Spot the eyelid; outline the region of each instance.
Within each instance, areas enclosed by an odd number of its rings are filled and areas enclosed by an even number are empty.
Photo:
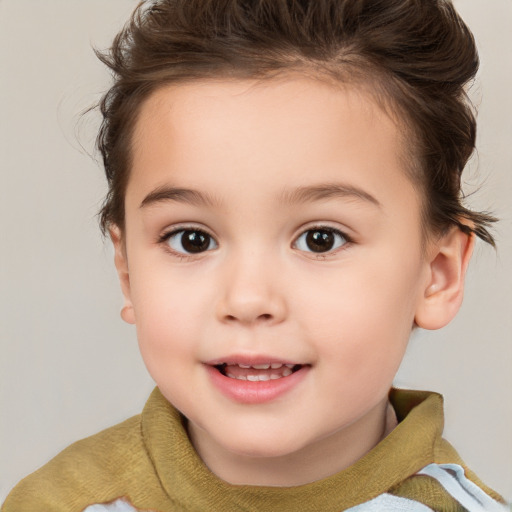
[[[323,230],[336,232],[341,234],[346,240],[350,241],[354,241],[354,236],[348,233],[353,231],[347,227],[343,226],[336,222],[322,221],[313,222],[309,222],[302,225],[296,231],[295,240],[301,235],[306,232],[317,229],[318,230]]]
[[[181,231],[199,231],[203,232],[207,234],[211,237],[216,240],[216,238],[207,227],[204,226],[199,223],[189,223],[186,222],[182,223],[178,223],[163,229],[157,238],[157,243],[165,242],[169,237]]]

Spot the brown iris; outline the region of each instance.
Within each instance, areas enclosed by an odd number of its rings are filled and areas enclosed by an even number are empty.
[[[335,237],[333,231],[323,230],[317,230],[319,229],[309,231],[306,236],[306,243],[308,247],[311,251],[319,253],[328,251],[332,249],[334,245],[335,241]]]
[[[184,230],[181,236],[181,243],[184,250],[190,253],[198,253],[206,251],[210,247],[211,238],[208,234],[200,231],[194,230]]]

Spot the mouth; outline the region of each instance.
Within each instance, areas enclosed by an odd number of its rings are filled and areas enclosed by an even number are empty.
[[[219,391],[229,399],[239,404],[260,404],[273,402],[285,396],[301,385],[307,377],[313,365],[298,363],[288,360],[280,360],[266,356],[233,355],[223,359],[209,360],[205,365],[213,387]]]
[[[244,381],[256,382],[260,382],[283,379],[302,369],[306,365],[291,363],[270,362],[257,364],[229,363],[226,362],[213,365],[216,370],[220,372],[223,376],[233,379]]]

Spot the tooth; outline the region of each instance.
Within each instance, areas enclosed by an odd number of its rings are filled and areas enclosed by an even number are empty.
[[[260,374],[258,377],[259,381],[266,381],[270,380],[270,376],[267,374]]]
[[[227,372],[226,371],[226,376],[233,379],[242,380],[247,380],[245,376],[236,376],[231,373]]]
[[[287,368],[291,368],[290,369],[294,367],[296,365],[294,364],[287,364],[285,365]]]
[[[283,366],[282,363],[271,363],[270,366],[270,368],[275,369],[281,368]]]
[[[250,381],[255,382],[259,381],[259,379],[258,375],[247,375],[247,380]]]
[[[293,373],[291,369],[286,364],[286,368],[283,369],[282,376],[285,377],[291,375]]]
[[[271,380],[276,380],[281,378],[281,375],[275,374],[271,374],[270,377]]]
[[[252,366],[243,364],[239,364],[237,365],[241,368],[247,369],[252,368],[250,367]]]
[[[253,368],[256,369],[266,370],[270,368],[270,364],[267,363],[265,364],[252,365]]]

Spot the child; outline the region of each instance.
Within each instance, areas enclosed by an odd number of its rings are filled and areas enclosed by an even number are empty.
[[[141,415],[72,446],[13,490],[2,510],[21,510],[269,510],[503,510],[499,496],[479,482],[442,437],[442,406],[439,394],[389,390],[413,328],[439,329],[453,319],[461,303],[464,277],[476,235],[493,244],[487,228],[493,218],[467,210],[460,202],[460,174],[474,147],[475,123],[462,88],[476,73],[477,57],[471,36],[447,1],[279,0],[239,1],[178,0],[143,4],[104,60],[117,79],[102,103],[103,124],[99,139],[110,189],[100,219],[114,241],[117,268],[125,300],[123,319],[136,325],[142,357],[157,386]]]

